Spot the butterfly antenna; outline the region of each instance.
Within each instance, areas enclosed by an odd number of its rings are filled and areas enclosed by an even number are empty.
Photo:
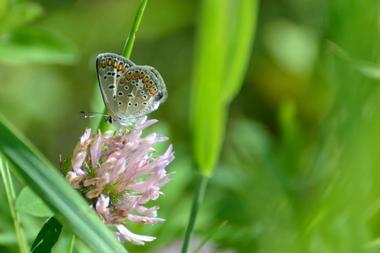
[[[110,116],[103,113],[95,112],[89,112],[81,111],[80,113],[82,114],[84,118],[88,118],[101,117],[108,117]]]

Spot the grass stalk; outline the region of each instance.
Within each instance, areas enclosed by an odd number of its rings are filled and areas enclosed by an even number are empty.
[[[22,227],[20,218],[15,208],[15,202],[16,196],[12,181],[12,180],[9,168],[7,163],[0,157],[0,171],[8,201],[8,203],[12,219],[13,219],[19,249],[21,253],[25,253],[29,252],[28,247],[27,241],[23,230]]]
[[[73,233],[71,237],[69,246],[68,251],[68,253],[73,253],[74,251],[75,244],[76,238],[75,234]]]
[[[187,253],[189,249],[190,244],[193,231],[195,226],[196,220],[197,215],[201,204],[203,200],[207,186],[208,181],[209,177],[202,175],[200,175],[199,181],[197,187],[194,197],[191,211],[190,216],[183,243],[181,253]]]

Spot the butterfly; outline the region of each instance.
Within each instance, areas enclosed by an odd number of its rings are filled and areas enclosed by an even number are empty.
[[[168,96],[164,80],[156,69],[150,66],[142,65],[137,65],[130,60],[122,56],[112,53],[102,53],[97,56],[96,61],[96,67],[98,79],[103,100],[110,115],[108,119],[110,123],[114,122],[122,126],[127,126],[131,125],[139,118],[150,113],[158,108],[160,104],[164,102]]]

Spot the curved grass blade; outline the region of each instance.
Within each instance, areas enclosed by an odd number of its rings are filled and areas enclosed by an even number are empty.
[[[193,77],[192,94],[192,107],[191,118],[194,141],[193,149],[196,162],[202,175],[210,176],[218,160],[224,137],[226,119],[228,114],[228,104],[238,92],[243,82],[249,59],[255,30],[258,5],[258,0],[202,0],[201,12],[196,45],[196,54]]]
[[[123,246],[119,243],[106,226],[102,223],[93,210],[90,209],[82,197],[72,188],[43,155],[24,138],[0,115],[0,152],[4,154],[9,161],[14,165],[14,169],[27,185],[42,198],[50,209],[58,214],[60,222],[65,222],[80,239],[90,248],[95,252],[126,252]]]
[[[15,200],[16,196],[13,185],[11,176],[8,165],[3,160],[0,153],[0,173],[3,180],[4,185],[8,201],[10,211],[14,224],[17,240],[19,247],[20,253],[24,253],[28,252],[28,246],[27,242],[21,223],[20,218],[16,210],[15,205]]]

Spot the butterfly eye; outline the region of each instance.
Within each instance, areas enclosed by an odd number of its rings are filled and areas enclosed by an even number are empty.
[[[119,96],[123,96],[125,94],[121,91],[119,91],[118,94]]]

